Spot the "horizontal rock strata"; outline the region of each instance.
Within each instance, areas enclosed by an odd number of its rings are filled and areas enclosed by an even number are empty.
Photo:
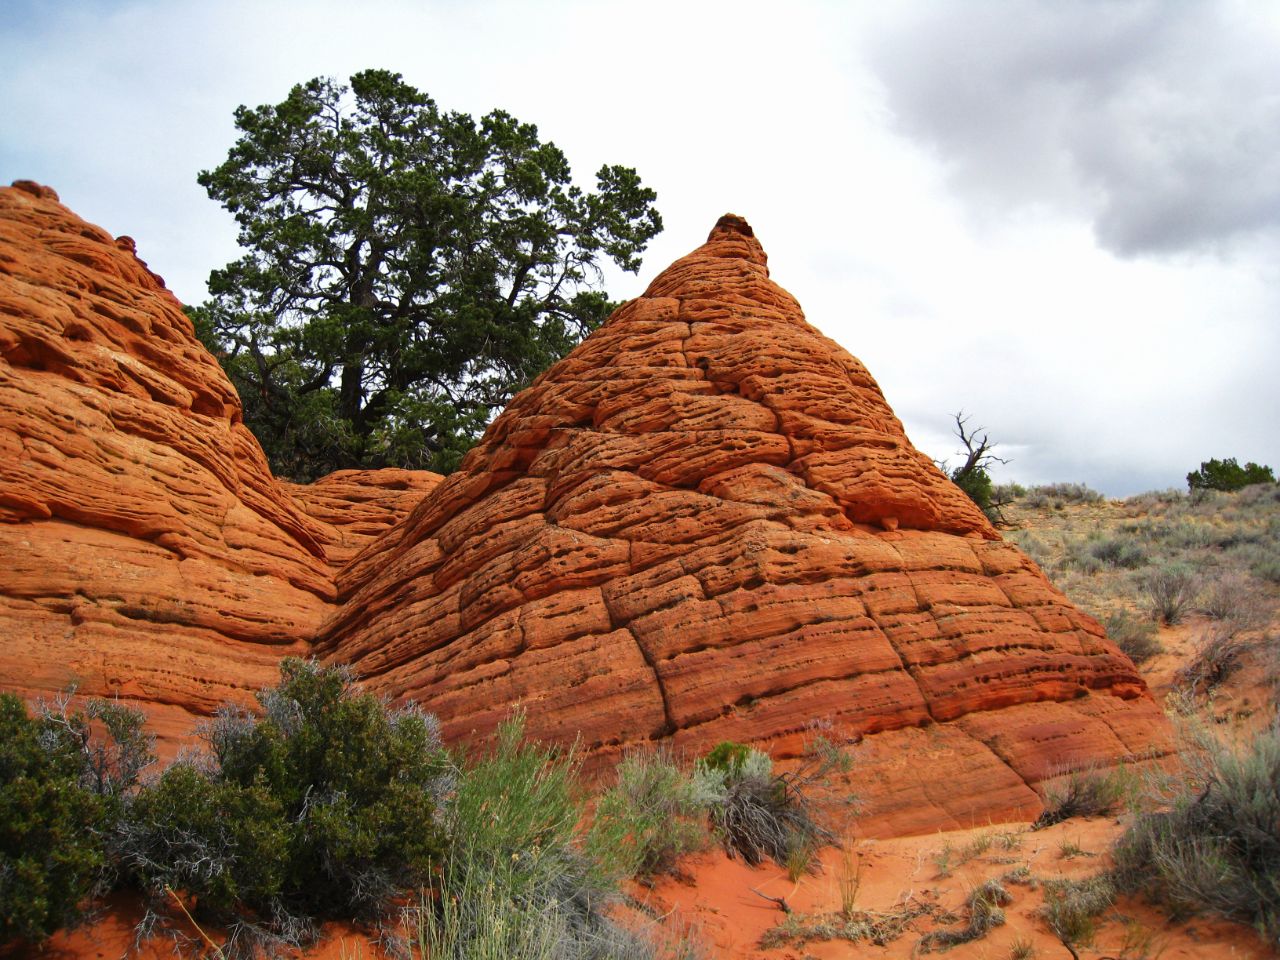
[[[724,217],[703,247],[679,261],[512,402],[451,477],[402,470],[340,471],[306,487],[273,479],[229,381],[198,341],[177,300],[135,255],[132,243],[79,220],[46,188],[27,183],[0,190],[0,674],[0,688],[48,697],[70,686],[145,706],[170,754],[197,718],[272,681],[280,656],[316,653],[351,665],[377,690],[436,710],[451,738],[482,737],[519,704],[534,736],[580,743],[595,770],[627,748],[667,740],[693,755],[726,738],[754,742],[782,758],[797,756],[815,726],[861,744],[853,787],[864,799],[863,831],[895,833],[1033,815],[1041,804],[1033,788],[1067,768],[1161,753],[1166,729],[1134,666],[912,445],[864,366],[805,322],[797,302],[770,280],[764,252],[743,220]]]
[[[132,240],[114,237],[68,212],[49,188],[25,184],[0,190],[0,564],[0,685],[33,696],[50,696],[74,684],[85,695],[115,695],[147,707],[168,748],[190,729],[192,720],[273,680],[280,656],[307,651],[335,595],[333,568],[399,519],[440,478],[396,470],[379,477],[346,471],[304,488],[274,480],[259,445],[242,421],[240,401],[214,358],[201,346],[177,300],[135,255]]]
[[[1039,808],[1032,786],[1063,766],[1160,751],[1163,726],[1139,675],[1093,620],[1075,610],[1018,549],[1002,540],[975,506],[913,447],[865,367],[806,323],[796,301],[769,279],[765,255],[744,221],[726,216],[701,248],[678,262],[511,403],[464,462],[391,533],[373,544],[338,577],[339,605],[321,631],[318,651],[348,663],[390,696],[420,700],[440,714],[451,737],[483,736],[518,702],[535,736],[580,743],[600,762],[629,746],[667,738],[693,754],[727,738],[761,743],[780,756],[795,755],[815,721],[867,744],[868,757],[884,754],[872,735],[895,730],[902,745],[929,729],[944,765],[896,776],[879,760],[880,829],[1026,814]],[[952,790],[931,778],[944,771],[958,781]]]

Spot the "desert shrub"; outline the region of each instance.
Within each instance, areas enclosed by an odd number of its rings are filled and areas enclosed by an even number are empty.
[[[1167,809],[1139,814],[1114,848],[1116,884],[1126,892],[1141,892],[1181,913],[1204,910],[1255,925],[1273,944],[1280,935],[1280,730],[1274,725],[1243,745],[1225,744],[1201,730],[1184,751],[1186,774],[1168,781]]]
[[[695,766],[693,778],[698,797],[709,807],[711,824],[729,854],[741,856],[752,867],[769,859],[792,870],[803,851],[811,852],[835,839],[833,833],[818,823],[807,789],[840,761],[822,745],[794,772],[775,776],[769,756],[749,746],[744,756],[737,748],[741,744],[721,744]]]
[[[393,711],[381,700],[357,689],[349,670],[290,658],[281,663],[281,683],[258,694],[261,717],[227,708],[203,731],[210,753],[176,763],[138,793],[126,823],[125,864],[133,880],[150,895],[154,911],[163,918],[172,890],[194,897],[201,915],[228,927],[230,952],[254,952],[261,944],[299,944],[314,936],[316,920],[329,917],[368,920],[383,916],[400,890],[425,883],[444,849],[444,832],[436,811],[450,782],[435,720],[412,707]]]
[[[1190,567],[1178,563],[1167,563],[1148,571],[1141,581],[1143,590],[1149,601],[1153,618],[1167,624],[1175,624],[1180,622],[1186,610],[1194,601],[1198,592],[1198,579]]]
[[[78,915],[82,901],[89,895],[105,862],[103,837],[104,805],[102,798],[80,785],[81,760],[73,745],[57,739],[41,721],[29,717],[22,701],[12,694],[0,694],[0,943],[21,940],[37,943],[59,928],[72,922]]]
[[[698,796],[693,781],[675,762],[668,750],[627,752],[618,767],[616,785],[600,797],[596,807],[595,836],[611,835],[609,856],[617,860],[622,874],[645,877],[674,870],[679,857],[704,847],[708,840],[706,825],[707,812],[704,799]]]
[[[1224,491],[1235,491],[1254,484],[1275,483],[1275,478],[1271,467],[1249,462],[1241,466],[1234,457],[1223,460],[1212,459],[1201,463],[1199,470],[1188,472],[1187,479],[1189,490],[1194,491],[1201,489]]]
[[[1033,825],[1033,829],[1040,829],[1072,818],[1105,815],[1113,812],[1126,800],[1134,787],[1132,775],[1123,766],[1104,771],[1091,769],[1072,772],[1063,780],[1047,789],[1044,799],[1044,809]]]
[[[1103,571],[1104,563],[1092,554],[1088,542],[1075,542],[1068,546],[1063,565],[1063,569],[1072,568],[1084,574],[1093,575]]]
[[[1051,557],[1050,547],[1043,539],[1026,530],[1013,530],[1010,535],[1010,539],[1039,566],[1043,568],[1047,567]]]
[[[1090,542],[1087,547],[1089,554],[1102,563],[1110,567],[1132,569],[1142,566],[1149,562],[1149,556],[1143,547],[1131,539],[1122,537],[1109,537]]]
[[[1209,587],[1205,595],[1203,606],[1204,612],[1215,620],[1230,624],[1240,630],[1254,629],[1264,623],[1269,613],[1266,602],[1259,585],[1246,576],[1238,572],[1231,572],[1215,580]]]
[[[1102,494],[1081,483],[1055,483],[1044,485],[1037,485],[1028,489],[1024,498],[1025,504],[1030,507],[1041,509],[1051,506],[1059,508],[1066,504],[1092,504],[1101,502],[1106,499]]]
[[[1259,579],[1271,584],[1280,584],[1280,551],[1272,544],[1266,546],[1262,546],[1252,552],[1249,556],[1249,568],[1251,573]]]
[[[604,821],[585,839],[579,832],[586,801],[578,779],[579,764],[573,752],[524,741],[524,718],[518,714],[498,727],[491,750],[460,766],[456,791],[445,809],[452,845],[441,862],[440,897],[424,899],[418,918],[419,947],[432,958],[569,958],[646,957],[653,952],[640,938],[616,926],[602,910],[617,897],[615,881],[635,860],[629,852],[611,860],[617,839],[616,822]]]
[[[1009,482],[994,485],[992,492],[992,498],[1004,503],[1010,504],[1027,495],[1028,489],[1024,486],[1016,482]]]
[[[1007,920],[1003,908],[1013,901],[1013,897],[998,879],[989,879],[972,891],[967,899],[968,919],[965,927],[959,930],[940,930],[927,933],[919,942],[921,952],[930,952],[933,948],[945,949],[982,938],[994,927],[1003,925]]]
[[[1078,957],[1075,945],[1087,945],[1093,941],[1097,927],[1098,919],[1114,902],[1116,889],[1108,876],[1096,876],[1080,880],[1061,879],[1044,881],[1044,904],[1041,915],[1049,928],[1074,957]]]
[[[1152,621],[1135,617],[1127,611],[1118,611],[1107,616],[1103,623],[1108,637],[1138,666],[1165,650],[1158,639],[1156,626]]]
[[[732,741],[722,741],[714,746],[702,759],[702,765],[711,769],[734,775],[740,773],[744,765],[753,753],[759,755],[759,751],[755,751],[746,744]]]
[[[71,693],[51,703],[39,702],[35,716],[30,718],[21,700],[10,694],[0,694],[0,944],[14,939],[37,943],[59,928],[75,923],[85,902],[112,886],[117,852],[117,827],[140,771],[154,759],[140,711],[102,700],[90,700],[82,710],[71,710]]]
[[[1187,495],[1181,489],[1171,488],[1161,491],[1151,491],[1131,496],[1124,501],[1125,506],[1133,514],[1149,513],[1167,510],[1172,506],[1182,503],[1187,499]]]
[[[1243,637],[1233,624],[1221,622],[1203,631],[1195,643],[1193,654],[1175,675],[1175,683],[1184,690],[1195,693],[1207,693],[1223,683],[1241,664],[1242,659],[1252,644]]]

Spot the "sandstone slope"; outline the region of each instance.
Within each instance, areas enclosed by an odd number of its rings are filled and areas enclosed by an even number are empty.
[[[1132,664],[1041,575],[909,441],[871,376],[858,361],[806,323],[796,301],[770,280],[764,253],[745,221],[728,215],[719,222],[705,245],[674,264],[586,341],[514,399],[455,473],[337,575],[339,602],[320,632],[317,651],[347,663],[391,696],[416,698],[441,715],[449,736],[484,735],[516,702],[525,705],[534,735],[581,743],[597,762],[630,745],[668,739],[694,752],[727,738],[757,741],[780,755],[795,754],[813,721],[865,742],[861,772],[871,833],[934,828],[1035,813],[1040,804],[1031,787],[1065,767],[1163,750],[1161,717]]]
[[[86,695],[114,695],[146,706],[168,748],[193,719],[272,680],[281,655],[306,652],[335,595],[333,569],[405,514],[438,477],[394,470],[381,477],[344,471],[307,488],[276,482],[255,439],[243,424],[239,399],[217,363],[200,344],[178,301],[135,255],[132,240],[113,237],[69,212],[49,188],[23,182],[0,190],[0,564],[0,687],[33,696],[53,694],[74,683]]]

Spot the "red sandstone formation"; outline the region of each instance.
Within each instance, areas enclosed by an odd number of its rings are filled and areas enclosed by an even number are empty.
[[[78,220],[44,187],[0,189],[0,453],[0,687],[46,696],[75,681],[86,694],[113,694],[148,707],[170,747],[196,716],[271,680],[279,656],[313,650],[352,664],[376,689],[425,702],[454,737],[485,733],[516,703],[525,705],[533,734],[582,743],[596,763],[627,746],[667,738],[695,752],[725,738],[755,741],[781,755],[795,752],[812,720],[864,741],[859,772],[868,832],[904,832],[1036,812],[1035,785],[1064,765],[1134,756],[1161,745],[1161,719],[1132,665],[914,448],[863,365],[805,323],[797,302],[769,279],[765,256],[744,220],[723,217],[706,244],[665,271],[649,289],[515,399],[450,478],[405,471],[339,472],[307,487],[273,480],[228,380],[198,342],[177,301],[134,254],[132,243]]]
[[[524,704],[534,734],[567,742],[578,736],[596,757],[665,737],[696,753],[723,739],[752,740],[783,754],[794,751],[814,720],[868,741],[862,775],[872,796],[872,829],[926,828],[1037,810],[1034,785],[1066,764],[1131,756],[1159,746],[1163,726],[1141,678],[1093,620],[1077,612],[1016,547],[1003,541],[973,504],[913,447],[864,366],[805,322],[797,302],[770,280],[764,252],[743,219],[727,215],[702,247],[679,261],[510,404],[463,463],[393,531],[373,544],[338,576],[339,606],[322,629],[318,650],[355,668],[380,690],[427,703],[454,737],[485,733],[516,703]]]
[[[282,654],[305,652],[335,593],[329,561],[345,558],[404,514],[439,478],[397,470],[382,478],[340,473],[306,489],[274,481],[257,442],[243,424],[239,399],[217,363],[201,346],[177,300],[134,254],[134,246],[74,217],[48,188],[21,182],[0,192],[0,565],[0,685],[32,695],[49,695],[76,683],[84,694],[117,696],[146,705],[166,740],[187,732],[192,718],[270,682]]]

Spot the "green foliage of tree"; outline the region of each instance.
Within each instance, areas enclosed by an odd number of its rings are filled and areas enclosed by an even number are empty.
[[[245,256],[210,275],[211,300],[190,311],[201,337],[217,354],[241,395],[246,418],[278,473],[308,480],[336,468],[388,465],[451,471],[494,414],[522,387],[606,318],[612,304],[597,287],[604,257],[633,273],[648,242],[662,229],[654,198],[631,167],[602,166],[593,192],[572,185],[568,160],[554,144],[539,140],[537,128],[496,109],[480,119],[440,110],[430,98],[389,71],[370,70],[352,75],[349,87],[321,77],[294,87],[284,102],[235,111],[240,137],[221,166],[201,173],[198,182],[236,217]]]
[[[431,867],[445,850],[445,834],[436,811],[449,784],[449,764],[434,719],[412,708],[391,712],[382,700],[358,690],[348,670],[296,659],[282,661],[280,684],[258,694],[261,716],[225,709],[205,731],[212,755],[175,764],[137,794],[129,821],[129,865],[134,879],[161,904],[171,888],[194,896],[201,910],[216,921],[237,923],[259,939],[293,944],[310,939],[316,918],[371,919],[381,914],[400,891],[429,882]]]
[[[1194,492],[1199,489],[1226,491],[1235,491],[1254,484],[1267,483],[1276,483],[1272,467],[1250,462],[1241,467],[1235,457],[1222,460],[1213,459],[1201,463],[1199,470],[1188,472],[1187,479],[1189,490]]]

